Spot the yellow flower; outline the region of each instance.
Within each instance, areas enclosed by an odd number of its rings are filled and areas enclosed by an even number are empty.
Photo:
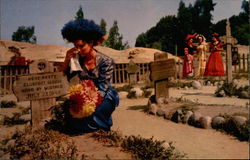
[[[69,95],[71,96],[77,93],[82,91],[84,89],[82,85],[80,84],[76,85],[75,85],[70,88],[68,92]]]
[[[95,112],[95,105],[93,104],[83,104],[79,112],[72,111],[74,110],[71,108],[69,109],[70,113],[71,114],[73,118],[82,118],[87,117],[91,115]]]

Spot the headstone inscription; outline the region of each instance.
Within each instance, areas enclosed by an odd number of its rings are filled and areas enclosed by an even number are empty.
[[[30,64],[30,75],[17,76],[16,80],[14,83],[13,91],[19,101],[30,101],[32,122],[32,127],[36,127],[40,125],[48,118],[50,114],[49,109],[52,106],[56,104],[55,97],[57,97],[66,94],[69,87],[66,77],[60,72],[50,72],[53,71],[52,65],[48,61],[42,60],[34,61],[34,63]]]

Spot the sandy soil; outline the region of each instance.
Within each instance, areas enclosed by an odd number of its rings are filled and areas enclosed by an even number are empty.
[[[153,137],[158,140],[164,140],[167,142],[173,142],[177,150],[187,154],[187,158],[194,159],[249,159],[249,142],[241,142],[234,137],[220,132],[213,129],[202,129],[183,124],[178,124],[157,116],[147,114],[144,110],[147,106],[148,98],[140,98],[138,99],[121,99],[120,104],[113,114],[113,125],[112,129],[120,132],[124,135],[139,135],[145,138],[149,138]],[[198,106],[199,110],[198,111],[203,115],[215,116],[221,113],[226,113],[249,112],[249,111],[245,104],[250,100],[240,99],[233,97],[226,97],[222,98],[214,97],[213,94],[216,87],[212,86],[203,86],[202,90],[195,90],[191,89],[187,90],[181,89],[170,89],[170,97],[175,98],[183,97],[185,99],[201,103],[202,105]],[[102,146],[103,144],[94,140],[87,135],[72,136],[79,150],[79,154],[84,154],[91,159],[105,159],[109,158],[114,159],[130,159],[130,155],[120,151],[120,148]],[[1,127],[1,137],[6,137],[5,133],[7,134],[16,130],[15,128],[11,129],[7,127]],[[15,100],[15,96],[11,95],[5,97],[1,97],[1,99],[11,100]],[[20,102],[19,105],[27,106],[29,102]],[[1,113],[7,113],[6,109],[1,109]],[[11,112],[16,109],[10,109]]]
[[[188,125],[175,123],[156,116],[149,115],[143,111],[149,99],[139,99],[133,100],[127,99],[123,99],[113,115],[114,125],[111,129],[121,131],[125,135],[140,135],[143,137],[148,138],[153,137],[158,140],[164,140],[168,142],[172,141],[176,147],[176,149],[182,152],[187,153],[188,158],[193,159],[249,159],[249,143],[245,142],[241,142],[231,136],[222,133],[212,129],[201,129],[193,127]]]

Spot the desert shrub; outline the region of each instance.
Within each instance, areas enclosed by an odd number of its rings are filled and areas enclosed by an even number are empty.
[[[224,94],[231,97],[232,96],[237,96],[241,98],[240,95],[241,97],[241,92],[244,91],[249,92],[249,88],[250,90],[249,86],[239,87],[238,89],[237,85],[236,85],[233,83],[227,83],[225,82],[220,88],[219,86],[215,92],[215,95],[218,96],[219,96],[221,91],[223,90],[226,93]]]
[[[151,96],[152,92],[153,91],[147,90],[149,88],[143,87],[141,88],[143,92],[143,96],[142,94],[143,97],[148,98]]]
[[[14,146],[9,149],[10,151],[10,158],[13,159],[73,159],[71,160],[77,159],[77,149],[73,141],[69,141],[65,135],[62,135],[58,132],[50,130],[42,129],[40,129],[33,132],[30,131],[25,133],[20,133],[16,138],[16,140]]]
[[[70,131],[69,127],[67,127],[69,119],[71,118],[68,108],[70,101],[71,100],[65,100],[64,102],[60,103],[57,105],[55,105],[50,108],[51,114],[51,120],[46,123],[45,126],[47,129],[51,129],[66,133],[73,132],[71,131]]]
[[[127,98],[131,99],[136,98],[136,91],[131,91],[131,89],[128,93]]]
[[[128,92],[132,89],[132,85],[125,85],[121,87],[117,87],[116,90],[117,92],[124,91]]]
[[[165,143],[165,141],[161,141],[153,140],[153,137],[149,139],[143,138],[139,136],[133,136],[123,137],[120,132],[115,131],[111,131],[107,132],[100,130],[100,131],[92,133],[92,137],[93,137],[99,141],[103,142],[105,144],[109,144],[109,146],[113,146],[122,147],[122,150],[126,152],[132,153],[133,158],[138,159],[144,159],[148,160],[155,159],[176,159],[183,158],[187,155],[176,151],[176,150],[171,141],[169,144],[169,148],[165,148],[163,144]]]
[[[105,144],[109,146],[119,146],[122,141],[123,140],[122,135],[120,132],[114,131],[110,131],[108,132],[101,130],[98,131],[93,133],[91,136],[99,141],[104,143]]]
[[[15,101],[9,101],[3,100],[2,102],[1,100],[0,108],[11,108],[16,106],[17,105]]]
[[[171,82],[171,80],[168,84],[169,89],[170,87],[177,88],[184,88],[186,86],[190,88],[191,86],[192,88],[192,82],[179,82],[181,81],[175,82]]]
[[[132,153],[134,158],[137,159],[145,159],[149,160],[154,159],[173,159],[184,158],[185,156],[186,155],[175,151],[175,147],[170,143],[168,148],[166,148],[162,145],[166,142],[165,141],[161,141],[153,140],[153,137],[148,139],[140,137],[141,136],[128,136],[130,137],[125,137],[121,145],[124,151],[127,151]]]
[[[21,114],[19,113],[13,113],[13,115],[14,116],[10,117],[5,116],[4,119],[3,123],[4,125],[11,126],[19,124],[25,124],[26,122],[25,121],[20,119]]]

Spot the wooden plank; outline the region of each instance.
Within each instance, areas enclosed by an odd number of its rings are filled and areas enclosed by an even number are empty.
[[[245,59],[245,54],[242,55],[243,63],[243,72],[246,72],[246,67],[245,64],[246,66]]]
[[[166,53],[161,52],[158,52],[154,53],[154,61],[163,61],[168,59],[168,54]]]
[[[166,79],[170,77],[176,77],[176,63],[174,59],[167,59],[169,60],[159,61],[152,62],[148,65],[150,65],[150,78],[152,81],[156,81]]]
[[[56,97],[62,95],[66,93],[69,87],[68,82],[65,76],[60,72],[53,72],[55,73],[34,74],[19,76],[17,77],[17,81],[15,81],[14,85],[15,85],[13,89],[16,96],[19,101],[36,100]]]
[[[161,97],[165,98],[169,98],[169,89],[168,85],[169,81],[165,80],[161,81],[157,81],[155,84],[155,90],[156,100],[159,101],[157,100]]]

